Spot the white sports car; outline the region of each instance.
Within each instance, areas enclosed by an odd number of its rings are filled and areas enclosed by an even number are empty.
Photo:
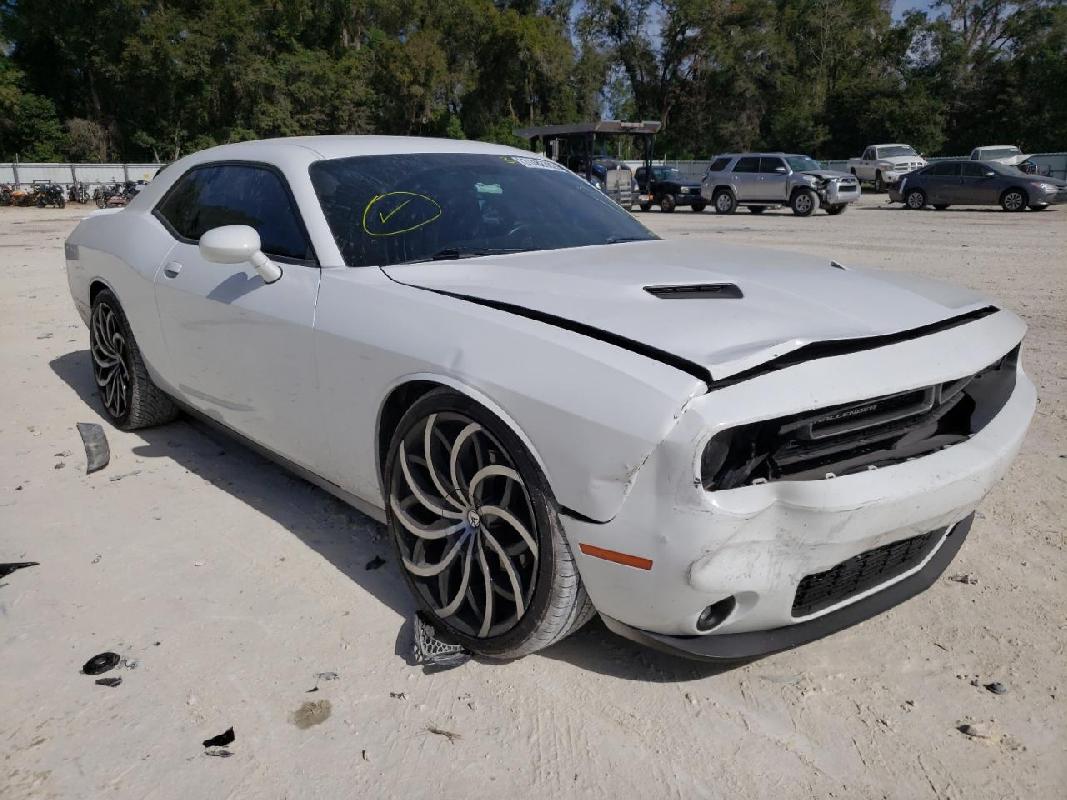
[[[486,656],[510,658],[548,646],[599,613],[609,628],[639,642],[702,659],[744,659],[807,642],[885,610],[932,584],[964,542],[977,504],[1008,467],[1026,433],[1037,397],[1018,359],[1025,324],[976,293],[901,274],[851,270],[828,260],[701,241],[662,241],[577,176],[533,153],[475,142],[383,137],[312,137],[233,144],[206,150],[171,164],[124,209],[96,212],[80,223],[65,244],[70,290],[90,333],[92,367],[108,417],[124,430],[168,421],[182,408],[214,421],[388,525],[403,573],[422,611],[457,642]]]

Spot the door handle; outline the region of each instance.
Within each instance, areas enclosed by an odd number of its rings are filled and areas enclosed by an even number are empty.
[[[180,273],[182,269],[182,265],[177,262],[168,262],[164,268],[164,275],[169,278],[176,278]]]

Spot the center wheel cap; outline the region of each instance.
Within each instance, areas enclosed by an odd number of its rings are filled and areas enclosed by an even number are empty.
[[[469,510],[467,513],[467,521],[468,525],[472,528],[478,528],[480,525],[480,515],[474,510]]]

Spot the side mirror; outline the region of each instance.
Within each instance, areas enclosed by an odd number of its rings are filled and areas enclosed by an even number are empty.
[[[996,173],[997,172],[990,170],[988,170],[984,172],[984,176],[987,177],[995,177]]]
[[[787,172],[787,168],[783,166],[778,166],[775,168],[775,172],[784,174]]]
[[[274,263],[261,250],[261,240],[255,229],[246,225],[228,225],[209,230],[202,235],[199,242],[199,249],[202,257],[209,262],[223,264],[236,264],[250,262],[265,283],[270,284],[280,279],[282,275],[281,267]]]

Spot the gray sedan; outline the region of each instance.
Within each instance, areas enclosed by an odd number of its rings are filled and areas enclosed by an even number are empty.
[[[1024,174],[1019,169],[994,162],[963,160],[946,160],[931,164],[908,175],[889,190],[890,202],[903,202],[908,209],[921,209],[930,204],[939,211],[953,204],[972,205],[1000,205],[1005,211],[1022,211],[1027,207],[1036,211],[1044,210],[1051,204],[1067,202],[1067,182],[1053,178]]]

